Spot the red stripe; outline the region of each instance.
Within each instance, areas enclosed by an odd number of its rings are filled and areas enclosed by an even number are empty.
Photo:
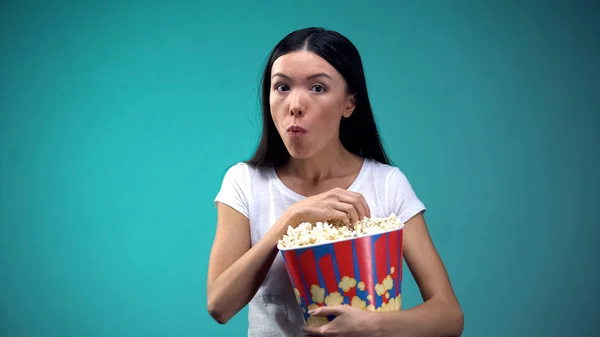
[[[403,270],[403,229],[399,231],[399,237],[398,241],[400,248],[399,247],[400,253],[400,257],[401,259],[398,264],[399,264],[399,268],[398,275],[399,283],[402,281],[403,277],[402,268]]]
[[[340,282],[345,276],[356,279],[356,277],[353,264],[354,264],[353,254],[352,249],[352,241],[344,241],[334,244],[334,249],[340,275]],[[356,290],[357,284],[347,292],[344,294],[351,299],[356,295]]]
[[[377,276],[377,283],[382,284],[384,278],[388,275],[387,264],[386,238],[384,234],[375,241],[375,257]]]
[[[371,295],[371,301],[366,305],[371,304],[375,305],[375,296],[376,296],[373,271],[372,269],[371,262],[372,255],[371,248],[371,237],[357,238],[355,242],[356,252],[357,256],[355,257],[358,261],[360,272],[360,280],[365,284],[365,290],[367,290],[369,295]]]
[[[299,266],[296,255],[296,251],[285,251],[284,253],[285,259],[287,263],[288,270],[291,275],[295,288],[297,288],[300,294],[301,298],[303,298],[308,305],[309,294],[306,293],[306,288],[302,281]]]
[[[316,264],[314,254],[312,250],[308,250],[299,255],[299,263],[304,279],[307,283],[308,299],[309,297],[308,304],[313,303],[312,299],[312,295],[310,292],[312,284],[319,286],[319,283]]]
[[[320,270],[324,280],[327,292],[330,293],[338,291],[338,286],[333,266],[332,258],[330,254],[326,254],[319,260],[319,264]]]
[[[398,274],[399,268],[398,263],[399,253],[398,248],[399,250],[399,235],[398,231],[394,231],[389,233],[388,241],[389,245],[390,267],[394,267],[394,271],[391,275],[394,282],[394,286],[393,293],[397,293],[398,289],[398,278],[399,272]]]

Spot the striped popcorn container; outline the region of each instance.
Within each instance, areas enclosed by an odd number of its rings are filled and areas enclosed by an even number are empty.
[[[399,311],[401,307],[402,260],[403,254],[402,227],[391,231],[307,246],[297,248],[280,250],[299,305],[300,305],[306,324],[316,326],[324,324],[333,319],[333,317],[310,316],[307,311],[323,306],[350,305],[367,311]]]

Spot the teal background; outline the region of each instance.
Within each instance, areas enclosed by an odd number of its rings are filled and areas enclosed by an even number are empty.
[[[152,2],[26,1],[0,4],[0,336],[20,337],[39,336],[243,336],[246,332],[246,309],[223,327],[211,320],[206,310],[205,288],[208,257],[217,219],[212,202],[227,166],[250,157],[259,136],[258,87],[260,72],[270,49],[291,30],[314,25],[338,30],[351,39],[362,53],[373,107],[389,154],[408,177],[428,208],[427,218],[433,239],[446,265],[465,314],[465,336],[598,336],[598,318],[598,218],[600,57],[598,6],[591,2],[511,2],[441,1],[433,2],[383,1],[353,5],[345,1],[251,3],[242,1],[204,3],[200,1]],[[409,272],[404,274],[404,309],[421,303],[418,289]]]

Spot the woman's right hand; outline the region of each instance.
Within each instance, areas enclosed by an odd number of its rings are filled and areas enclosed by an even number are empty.
[[[293,215],[294,222],[292,228],[303,222],[309,222],[313,223],[318,222],[339,220],[347,224],[355,223],[367,217],[371,217],[370,210],[366,201],[360,193],[353,192],[340,188],[336,188],[317,195],[309,197],[292,205],[290,209]]]

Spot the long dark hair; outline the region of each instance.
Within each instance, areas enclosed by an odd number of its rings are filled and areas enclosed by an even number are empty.
[[[255,167],[280,167],[288,161],[290,156],[273,122],[270,109],[271,71],[273,63],[281,56],[294,51],[303,50],[311,51],[325,60],[335,68],[343,77],[347,84],[347,93],[354,94],[356,107],[350,117],[342,118],[340,126],[340,139],[343,146],[351,153],[387,164],[391,164],[383,147],[373,114],[368,94],[362,62],[358,51],[351,41],[344,36],[337,32],[318,27],[311,27],[292,32],[282,39],[272,50],[262,76],[262,88],[261,99],[263,126],[261,139],[253,156],[247,163]]]

